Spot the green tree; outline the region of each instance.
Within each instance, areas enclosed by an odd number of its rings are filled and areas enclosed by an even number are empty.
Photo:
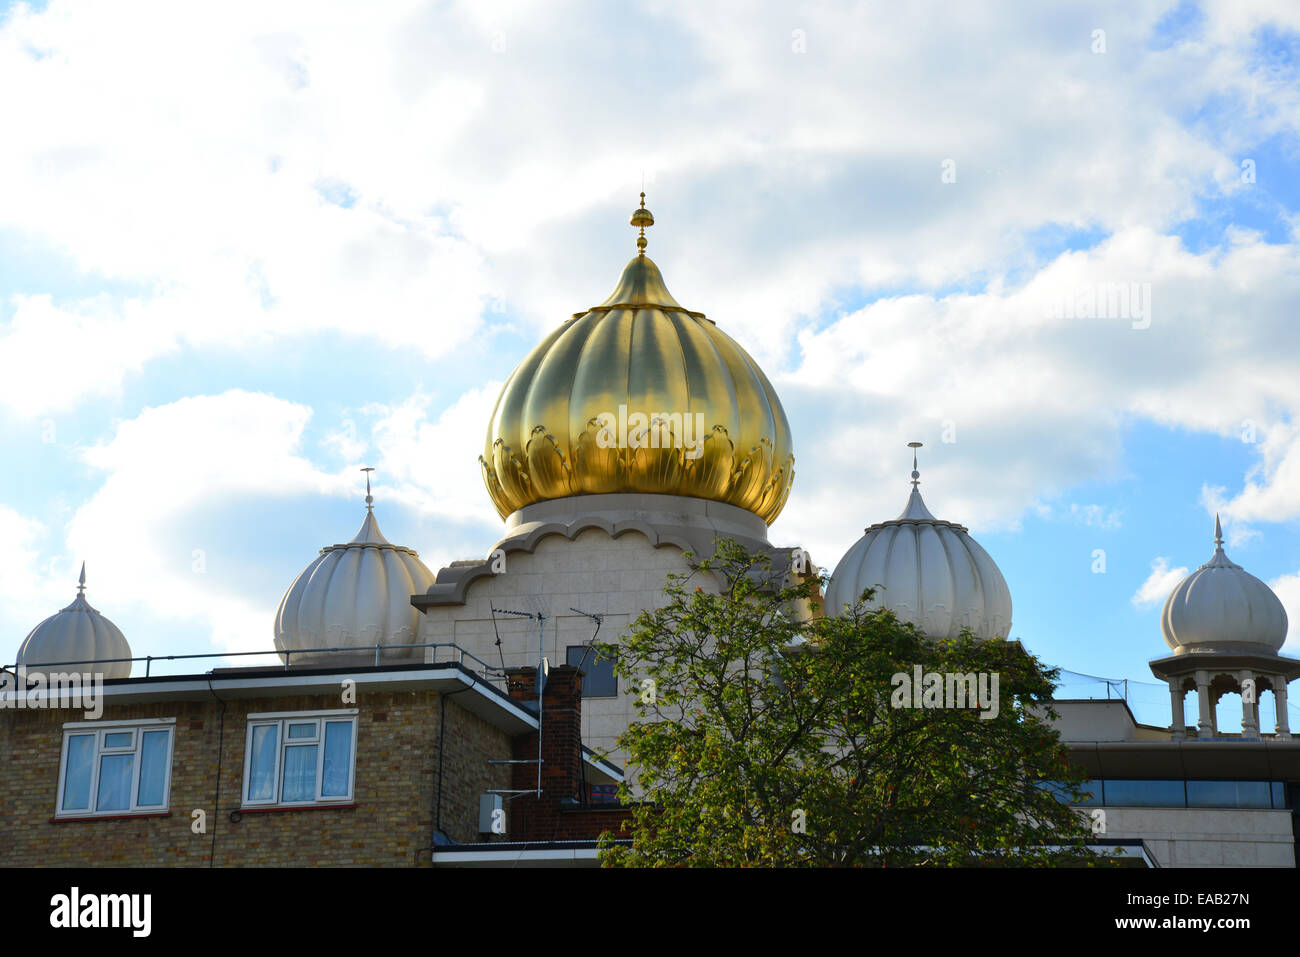
[[[788,576],[768,558],[727,542],[689,573],[669,575],[666,606],[643,613],[618,643],[616,669],[637,700],[638,717],[619,740],[643,789],[629,822],[631,844],[601,839],[605,866],[826,866],[1045,865],[1096,861],[1083,845],[1090,832],[1089,820],[1056,797],[1078,800],[1078,779],[1054,730],[1042,716],[1057,675],[1015,643],[961,638],[932,641],[887,611],[859,606],[833,618],[811,613],[819,593],[817,579]],[[998,675],[998,709],[965,707],[900,707],[903,675],[913,678],[918,665],[926,672]],[[705,572],[722,590],[701,587]]]

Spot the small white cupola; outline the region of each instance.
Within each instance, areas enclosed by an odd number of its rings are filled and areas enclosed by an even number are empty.
[[[964,627],[982,639],[1006,639],[1011,627],[1012,604],[1008,586],[992,557],[958,524],[937,519],[927,508],[919,491],[919,475],[915,451],[923,443],[911,442],[913,453],[912,487],[905,510],[895,519],[871,525],[841,559],[824,594],[827,614],[839,614],[856,603],[865,589],[876,588],[871,607],[883,606],[933,639],[957,637]]]
[[[20,646],[16,662],[30,673],[39,671],[98,672],[106,679],[129,677],[132,667],[130,646],[118,627],[85,600],[86,567],[82,562],[77,595],[69,605],[44,620],[31,631]]]
[[[291,664],[345,662],[346,655],[328,652],[323,649],[354,649],[374,657],[373,645],[409,645],[417,643],[419,612],[411,605],[411,596],[425,593],[435,578],[413,549],[390,543],[382,534],[374,515],[368,468],[366,470],[366,514],[360,530],[351,541],[322,548],[318,557],[297,576],[284,595],[274,621],[275,647],[282,652],[295,652],[284,659]],[[381,658],[410,657],[410,650],[385,649]]]

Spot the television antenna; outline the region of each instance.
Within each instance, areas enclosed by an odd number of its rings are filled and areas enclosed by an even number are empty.
[[[542,611],[528,612],[490,606],[495,628],[495,614],[537,620],[539,641],[538,652],[538,664],[535,672],[534,687],[537,697],[537,733],[538,747],[536,759],[499,759],[487,761],[489,765],[535,764],[537,772],[536,789],[488,789],[488,793],[507,795],[508,801],[524,794],[533,794],[540,799],[542,792],[541,782],[542,756],[542,730],[544,709],[542,705],[542,696],[549,671],[549,662],[544,653],[544,624],[546,617]],[[498,633],[498,648],[500,642]]]

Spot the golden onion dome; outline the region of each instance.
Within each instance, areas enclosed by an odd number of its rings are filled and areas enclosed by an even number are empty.
[[[480,460],[489,494],[502,518],[531,503],[577,495],[630,492],[681,495],[727,503],[746,509],[770,524],[780,514],[792,486],[794,457],[788,420],[773,387],[755,361],[711,320],[680,305],[668,291],[657,265],[645,255],[644,229],[654,223],[642,194],[642,207],[633,214],[632,225],[640,227],[639,252],[626,266],[614,292],[601,304],[574,316],[547,336],[514,370],[497,400]]]

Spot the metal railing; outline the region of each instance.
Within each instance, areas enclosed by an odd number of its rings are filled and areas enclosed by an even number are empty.
[[[374,651],[374,664],[377,668],[384,663],[381,659],[384,650],[389,649],[406,652],[416,649],[452,649],[455,653],[447,659],[485,680],[504,680],[504,667],[491,665],[453,642],[432,642],[416,644],[384,644],[319,648],[298,650],[270,650],[262,651],[143,656],[40,662],[25,667],[29,670],[47,671],[59,666],[105,664],[127,662],[145,662],[145,677],[151,677],[152,662],[209,659],[221,659],[275,655],[283,658],[283,670],[290,670],[293,655],[316,655],[332,653],[344,653],[354,655],[364,652]],[[389,664],[443,664],[435,650],[432,661],[388,661]],[[0,671],[16,673],[18,664],[5,665]],[[472,662],[472,666],[466,667],[466,660]]]

